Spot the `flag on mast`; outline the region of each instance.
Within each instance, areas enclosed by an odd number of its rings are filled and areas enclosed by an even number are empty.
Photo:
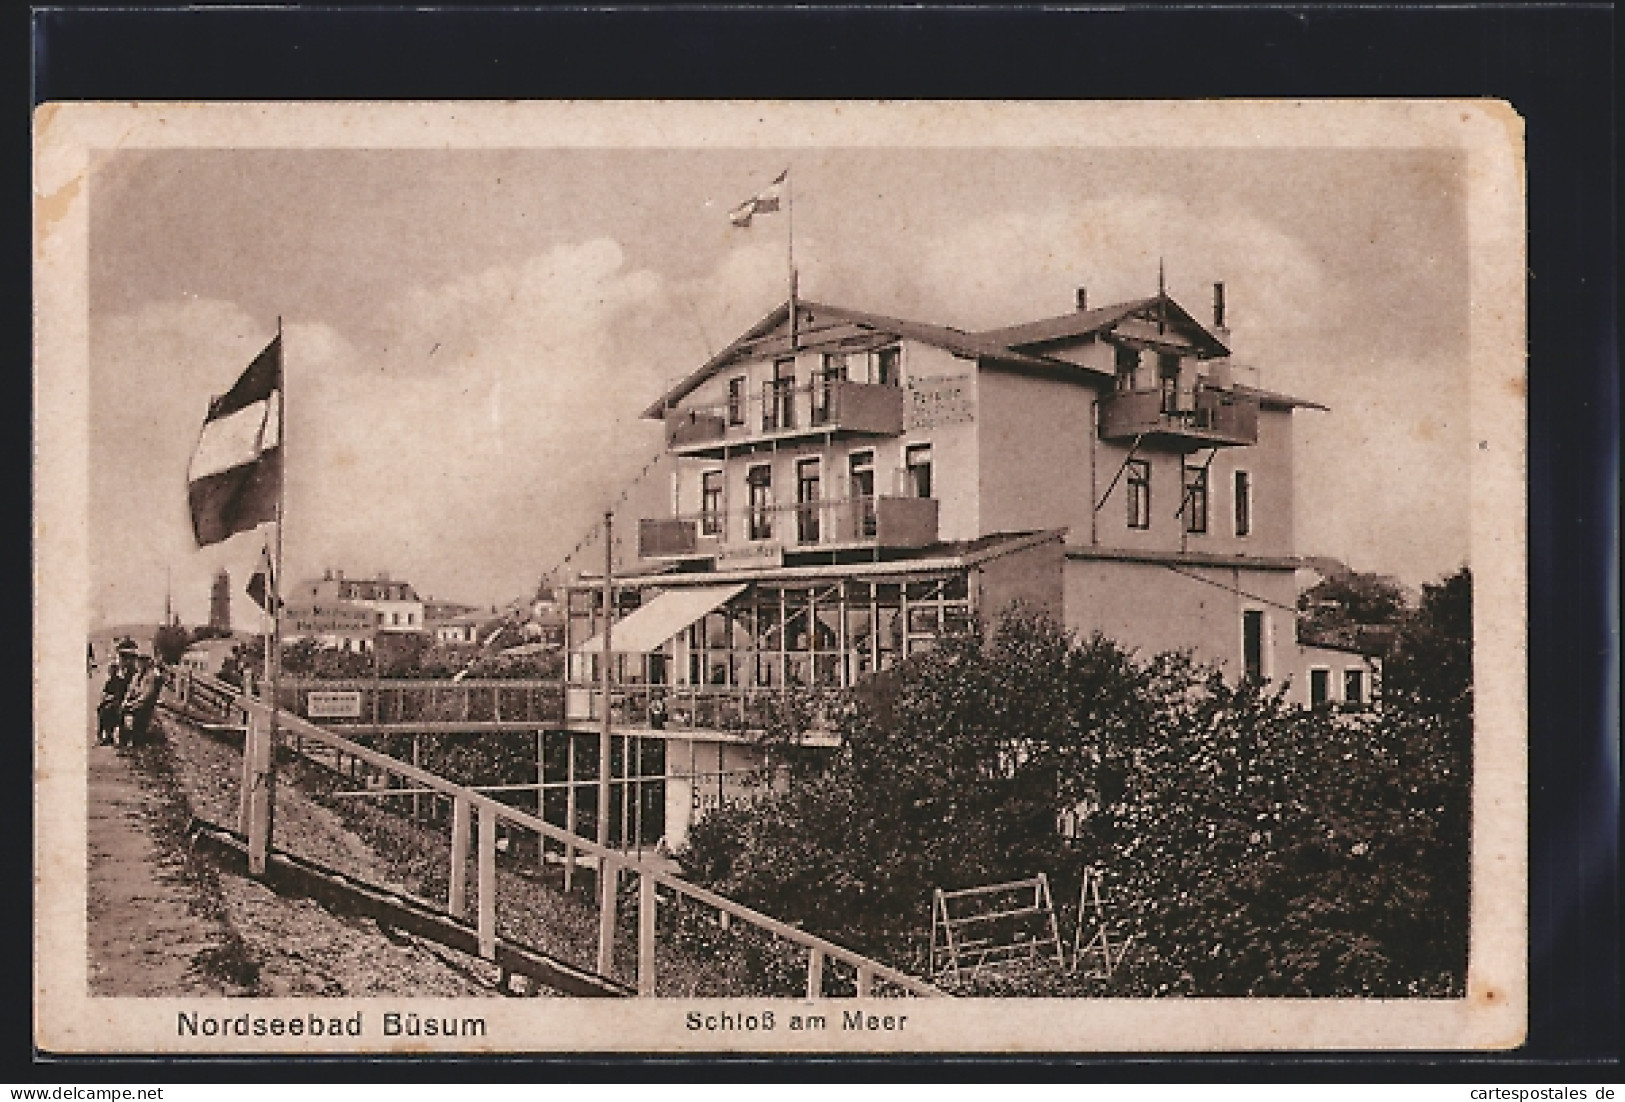
[[[275,573],[268,544],[262,548],[262,556],[255,573],[250,578],[246,586],[246,592],[262,610],[269,614],[273,609],[273,605],[281,605],[273,595],[278,592],[275,585]]]
[[[746,229],[755,215],[760,214],[774,213],[780,210],[782,191],[788,175],[788,167],[765,188],[733,209],[728,216],[733,224]]]
[[[280,392],[282,385],[282,349],[280,333],[255,359],[226,394],[212,400],[188,472],[188,495],[195,540],[199,547],[207,546],[276,518],[282,478]]]

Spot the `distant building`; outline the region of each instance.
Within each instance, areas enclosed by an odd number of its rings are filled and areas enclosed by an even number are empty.
[[[479,628],[485,618],[473,611],[438,618],[430,618],[429,627],[436,643],[453,646],[473,646],[479,641]]]
[[[192,643],[181,656],[179,664],[182,668],[211,675],[218,674],[226,660],[240,645],[240,641],[234,638],[211,638]]]
[[[230,633],[231,629],[231,597],[229,572],[223,568],[215,575],[211,592],[209,627],[217,631]]]
[[[330,608],[344,611],[365,610],[371,613],[371,627],[365,631],[333,631],[316,636],[325,644],[342,650],[371,651],[373,633],[422,633],[427,631],[424,602],[409,583],[393,579],[386,573],[363,579],[346,578],[342,570],[328,569],[322,578],[300,582],[288,597],[289,609],[312,608]],[[285,633],[285,638],[297,638]]]

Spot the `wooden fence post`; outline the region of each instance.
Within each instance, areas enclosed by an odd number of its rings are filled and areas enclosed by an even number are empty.
[[[640,997],[651,997],[655,995],[656,957],[656,901],[655,880],[647,870],[640,872],[639,890],[638,992]]]
[[[572,840],[577,832],[577,806],[575,737],[574,731],[567,731],[566,807],[566,830]],[[563,889],[566,894],[572,892],[577,851],[572,842],[567,842],[565,848],[565,859]]]
[[[495,960],[497,882],[495,857],[496,851],[497,817],[494,809],[482,804],[479,810],[478,857],[478,914],[477,923],[479,955],[486,960]]]
[[[809,949],[809,956],[806,986],[806,999],[813,1000],[820,998],[822,994],[822,984],[825,956],[823,951],[816,947]]]
[[[605,977],[611,976],[613,965],[618,886],[618,868],[606,851],[600,855],[599,870],[600,917],[597,962],[597,972]]]
[[[254,712],[250,710],[245,713],[244,740],[240,774],[240,792],[238,822],[238,831],[247,838],[252,812],[251,812],[254,773],[253,764],[258,738],[256,731],[257,724]]]
[[[452,916],[459,918],[463,917],[466,907],[467,861],[469,837],[469,804],[466,798],[460,797],[454,799],[451,840],[450,879],[448,909]]]
[[[250,722],[249,727],[257,735],[252,741],[252,754],[245,753],[249,771],[247,787],[248,795],[248,812],[247,833],[249,873],[252,877],[264,877],[267,869],[271,822],[271,772],[273,765],[273,734],[268,723],[254,724]]]

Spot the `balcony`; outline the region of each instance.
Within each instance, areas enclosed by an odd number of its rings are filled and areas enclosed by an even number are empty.
[[[928,546],[937,541],[939,504],[935,498],[869,497],[738,509],[720,513],[639,520],[639,555],[647,559],[726,558],[757,558],[789,552],[878,548],[904,549]]]
[[[1120,391],[1100,401],[1100,438],[1111,442],[1129,442],[1139,436],[1150,442],[1165,443],[1187,450],[1201,447],[1253,445],[1257,443],[1259,405],[1256,399],[1213,388],[1202,388],[1191,394],[1176,394],[1159,390]]]
[[[728,686],[624,684],[615,686],[610,697],[612,725],[641,734],[663,731],[678,735],[688,732],[731,733],[735,739],[743,740],[747,732],[758,732],[768,727],[774,716],[784,710],[791,691],[807,693],[808,689],[768,688],[744,688]],[[804,746],[837,746],[836,713],[841,698],[838,692],[823,692],[804,699],[803,706],[808,707],[810,724],[803,737]],[[566,722],[602,722],[604,693],[597,684],[571,684],[566,691]],[[660,709],[651,708],[658,698]]]
[[[831,435],[896,436],[903,428],[903,394],[899,387],[835,379],[797,387],[785,381],[765,383],[759,394],[739,396],[736,402],[713,407],[692,407],[668,411],[665,422],[668,449],[680,454],[721,456],[724,446],[770,440],[783,440]]]

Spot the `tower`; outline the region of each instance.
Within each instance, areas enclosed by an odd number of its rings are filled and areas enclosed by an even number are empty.
[[[211,595],[209,625],[212,629],[227,633],[231,632],[230,593],[230,580],[228,571],[223,568],[215,575]]]

